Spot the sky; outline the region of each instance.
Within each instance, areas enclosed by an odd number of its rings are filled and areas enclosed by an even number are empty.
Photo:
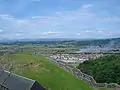
[[[94,38],[98,39],[105,38],[113,38],[120,37],[120,0],[0,0],[0,39],[28,39],[49,38],[70,38],[89,39]]]

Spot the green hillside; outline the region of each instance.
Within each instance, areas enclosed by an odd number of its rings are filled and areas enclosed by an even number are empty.
[[[55,65],[51,63],[45,58],[41,56],[36,56],[28,54],[12,54],[14,55],[10,55],[6,57],[6,61],[7,59],[8,61],[13,63],[13,72],[14,72],[20,75],[33,79],[37,80],[38,82],[47,88],[51,88],[51,90],[97,90],[92,88],[92,87],[80,80],[79,80],[70,73],[67,72],[59,68]]]
[[[113,54],[115,55],[107,56],[103,57],[96,60],[85,61],[82,65],[81,63],[78,68],[85,73],[86,73],[94,77],[97,82],[104,83],[116,83],[120,84],[120,54],[115,54],[117,55]]]

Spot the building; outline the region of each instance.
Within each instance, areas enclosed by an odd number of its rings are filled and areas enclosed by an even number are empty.
[[[99,53],[100,52],[105,53],[118,52],[119,52],[119,49],[110,47],[105,47],[93,46],[89,46],[86,48],[80,49],[79,53],[80,52],[81,53],[85,53],[94,52]]]
[[[9,72],[4,70],[0,69],[0,90],[48,90],[45,88],[36,81],[34,80],[23,77]]]

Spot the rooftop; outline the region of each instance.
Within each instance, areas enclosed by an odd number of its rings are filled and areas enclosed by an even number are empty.
[[[47,90],[44,88],[34,80],[23,77],[9,72],[1,69],[0,72],[0,90],[34,90],[36,89],[33,89],[37,87],[38,89],[36,90]]]

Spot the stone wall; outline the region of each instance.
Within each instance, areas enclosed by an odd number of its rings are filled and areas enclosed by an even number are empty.
[[[92,76],[86,74],[81,72],[79,69],[72,67],[68,66],[66,63],[58,62],[54,59],[53,58],[49,58],[52,62],[53,63],[60,67],[61,68],[68,72],[70,72],[79,79],[84,81],[84,82],[89,84],[94,87],[101,88],[120,88],[120,85],[119,85],[115,83],[109,83],[111,84],[103,83],[97,83]]]

